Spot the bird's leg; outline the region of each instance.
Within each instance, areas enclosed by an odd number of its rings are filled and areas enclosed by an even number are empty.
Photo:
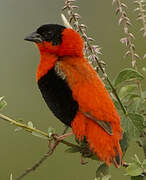
[[[82,165],[85,165],[89,162],[85,161],[85,158],[81,153],[80,162]]]
[[[74,133],[70,132],[72,133],[67,133],[60,136],[56,135],[58,134],[53,134],[52,137],[54,138],[54,142],[57,144],[61,141],[68,137],[72,135]],[[50,148],[52,145],[52,141],[48,141],[48,147]]]
[[[71,133],[65,133],[68,131],[69,127],[70,126],[65,125],[65,130],[64,128],[63,132],[61,136],[56,135],[58,134],[53,134],[53,136],[51,136],[55,139],[54,140],[59,142],[60,141],[66,138],[67,137],[71,136],[73,134]],[[50,148],[52,143],[51,142],[49,139],[48,144],[49,149]]]
[[[54,139],[58,141],[61,141],[68,137],[72,135],[74,133],[70,132],[72,133],[67,133],[60,136],[59,136],[56,134],[53,135]]]
[[[92,156],[94,154],[90,151],[89,146],[89,145],[85,137],[80,143],[80,148],[81,146],[80,153],[81,153],[80,162],[83,166],[84,165],[88,163],[89,162],[84,159],[87,158],[88,158]]]
[[[65,128],[62,134],[62,135],[67,133],[67,132],[69,128],[69,126],[65,125]]]
[[[48,148],[50,149],[51,148],[51,144],[52,144],[50,140],[48,140]]]
[[[72,135],[74,133],[70,132],[72,133],[66,133],[69,127],[70,126],[65,126],[65,128],[61,136],[59,136],[56,134],[52,134],[52,138],[53,137],[55,142],[58,143],[64,139]],[[49,139],[48,144],[49,149],[50,148],[52,143],[51,142]]]

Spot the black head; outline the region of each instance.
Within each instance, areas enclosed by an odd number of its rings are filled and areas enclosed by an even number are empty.
[[[42,41],[52,42],[53,45],[59,45],[62,41],[62,32],[65,28],[64,26],[55,24],[48,24],[40,26],[37,30],[26,37],[25,40],[29,41],[38,42],[44,42]]]

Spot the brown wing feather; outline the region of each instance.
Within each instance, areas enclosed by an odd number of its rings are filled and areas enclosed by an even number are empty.
[[[103,121],[102,119],[102,121],[97,119],[88,112],[82,112],[84,115],[92,120],[105,130],[109,135],[113,135],[112,128],[109,122]]]

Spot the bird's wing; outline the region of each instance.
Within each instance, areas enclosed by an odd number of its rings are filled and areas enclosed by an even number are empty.
[[[97,119],[97,118],[91,115],[90,112],[83,112],[83,113],[86,117],[91,119],[92,120],[105,130],[109,135],[112,135],[113,134],[112,129],[110,122],[107,122],[102,120],[102,121]]]
[[[61,63],[61,68],[66,75],[66,80],[68,83],[72,91],[72,95],[74,99],[78,102],[80,111],[88,118],[89,118],[95,122],[101,127],[109,134],[112,135],[113,131],[112,130],[111,122],[117,121],[118,115],[115,108],[110,96],[105,88],[103,83],[96,72],[94,70],[84,58],[73,58],[69,57],[64,59]]]
[[[62,62],[60,61],[61,68],[63,72],[64,72],[66,76],[66,80],[69,86],[72,91],[72,96],[74,100],[78,103],[79,109],[78,113],[72,122],[72,128],[74,133],[78,139],[82,139],[82,137],[86,137],[89,143],[90,149],[94,149],[94,153],[98,155],[101,159],[106,161],[109,165],[112,160],[117,167],[122,164],[122,152],[119,143],[120,138],[121,140],[121,134],[122,132],[120,124],[120,118],[117,112],[109,94],[105,88],[103,83],[96,72],[94,70],[88,63],[84,58],[66,57]]]

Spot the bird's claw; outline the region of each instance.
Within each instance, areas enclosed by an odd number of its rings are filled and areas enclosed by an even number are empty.
[[[80,162],[82,165],[85,165],[89,162],[85,161],[85,157],[84,159],[83,155],[81,155]]]

